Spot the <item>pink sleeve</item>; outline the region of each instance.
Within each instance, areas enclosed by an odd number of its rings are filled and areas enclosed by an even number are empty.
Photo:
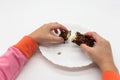
[[[38,47],[38,45],[34,39],[28,36],[23,37],[15,46],[14,44],[14,47],[9,48],[6,53],[2,56],[0,58],[0,80],[15,80],[16,76],[18,75],[24,65],[30,57],[34,54]]]
[[[27,59],[23,54],[24,53],[20,53],[22,52],[20,51],[16,48],[14,47],[12,47],[8,49],[7,52],[6,51],[4,55],[0,57],[0,80],[14,80],[15,78],[19,73],[25,63],[26,63]]]

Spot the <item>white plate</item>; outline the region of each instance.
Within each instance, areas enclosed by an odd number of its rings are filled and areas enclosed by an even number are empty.
[[[54,44],[50,45],[52,44],[41,46],[40,45],[40,49],[41,51],[43,56],[47,58],[47,59],[53,63],[58,65],[60,66],[72,68],[75,67],[82,67],[90,65],[92,62],[90,59],[88,55],[86,55],[86,53],[80,49],[80,47],[75,44],[71,42],[72,37],[75,35],[76,31],[80,31],[78,32],[84,33],[91,30],[87,29],[89,28],[85,28],[78,25],[72,24],[64,24],[64,26],[68,28],[70,31],[71,29],[71,35],[68,41],[64,44],[65,43],[58,44]]]

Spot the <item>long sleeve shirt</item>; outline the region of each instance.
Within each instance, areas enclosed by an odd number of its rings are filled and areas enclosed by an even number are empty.
[[[9,48],[0,58],[0,80],[15,80],[15,79],[18,75],[24,66],[25,64],[29,59],[35,52],[37,50],[38,46],[35,40],[28,36],[24,36],[26,37],[22,37],[24,38],[22,39],[15,45]],[[102,73],[102,80],[120,80],[120,78],[119,74],[118,74],[114,72],[109,70],[108,72],[108,70]]]

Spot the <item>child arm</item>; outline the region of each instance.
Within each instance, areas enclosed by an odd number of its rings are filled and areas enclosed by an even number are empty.
[[[0,80],[14,80],[19,73],[23,67],[24,65],[30,57],[36,50],[38,47],[37,43],[30,37],[28,36],[26,36],[15,45],[7,50],[4,55],[0,57]]]
[[[15,78],[21,70],[24,65],[30,57],[34,54],[37,49],[39,45],[46,43],[51,43],[53,42],[58,43],[63,42],[63,38],[58,36],[55,36],[51,34],[51,31],[54,30],[54,31],[58,29],[67,31],[67,29],[65,27],[58,23],[48,23],[50,24],[45,24],[27,36],[26,36],[15,45],[13,47],[9,48],[7,52],[1,57],[0,58],[0,80],[14,80]]]

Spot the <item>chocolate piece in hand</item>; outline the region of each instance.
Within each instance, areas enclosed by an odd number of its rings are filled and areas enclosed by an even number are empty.
[[[78,32],[77,31],[75,35],[72,39],[72,42],[75,43],[80,46],[81,44],[85,44],[91,47],[93,47],[95,42],[96,41],[92,38],[88,36],[86,36]]]
[[[59,36],[63,38],[65,42],[66,41],[67,41],[71,34],[71,31],[68,31],[62,30]]]

